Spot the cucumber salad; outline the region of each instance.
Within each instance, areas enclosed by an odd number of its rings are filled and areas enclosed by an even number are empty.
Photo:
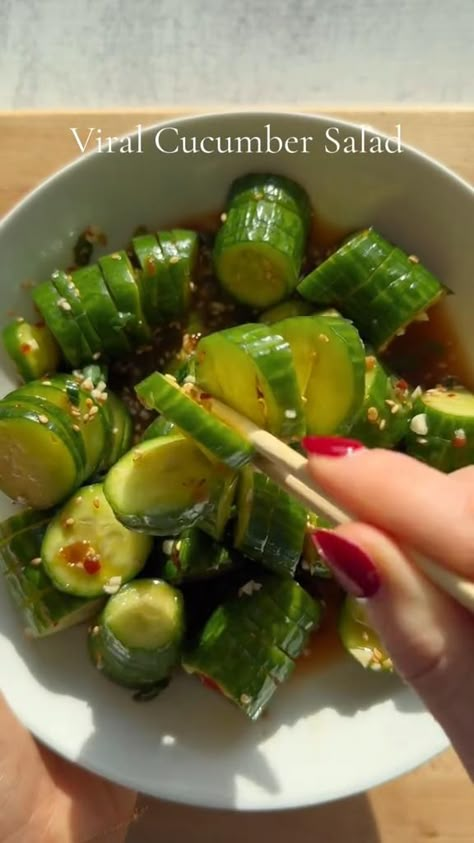
[[[94,229],[84,232],[75,251],[75,267],[57,270],[31,290],[39,321],[30,323],[19,317],[3,329],[4,344],[22,383],[0,401],[0,490],[24,508],[0,524],[0,564],[4,583],[16,604],[27,635],[39,639],[85,621],[91,662],[105,677],[147,699],[157,695],[181,668],[233,702],[251,719],[256,719],[301,658],[316,650],[329,614],[343,648],[366,669],[392,671],[392,663],[356,600],[344,597],[310,539],[316,526],[329,527],[257,469],[252,444],[232,421],[233,410],[297,449],[303,435],[350,435],[370,447],[397,448],[447,473],[474,462],[474,394],[450,372],[449,354],[441,367],[444,378],[427,371],[413,382],[396,350],[401,336],[431,321],[448,291],[421,262],[370,228],[350,234],[329,249],[315,239],[312,208],[304,188],[281,175],[253,174],[237,179],[230,187],[226,209],[217,220],[159,232],[138,231],[122,250],[94,258]],[[228,422],[212,414],[215,399],[230,407]]]

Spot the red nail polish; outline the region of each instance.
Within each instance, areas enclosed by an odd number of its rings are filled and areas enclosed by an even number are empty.
[[[350,594],[356,597],[373,597],[380,587],[380,580],[378,572],[370,557],[357,545],[336,533],[328,530],[318,530],[311,536],[314,544],[333,571],[341,586]]]
[[[308,454],[330,457],[342,457],[353,453],[365,447],[357,440],[338,437],[307,436],[302,439],[302,444]]]

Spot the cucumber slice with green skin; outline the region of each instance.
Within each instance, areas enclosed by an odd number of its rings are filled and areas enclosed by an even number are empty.
[[[60,346],[64,356],[71,366],[77,367],[92,359],[92,352],[81,332],[72,314],[72,309],[68,302],[59,295],[52,281],[48,280],[38,285],[31,291],[34,302],[51,332]]]
[[[44,513],[40,516],[33,510],[26,510],[21,516],[21,520],[16,516],[3,524],[3,531],[9,535],[0,545],[0,570],[3,574],[7,587],[24,623],[26,634],[36,638],[45,637],[91,619],[99,612],[103,605],[104,600],[86,600],[63,594],[56,589],[44,571],[41,561],[41,546],[45,531],[51,516]]]
[[[34,400],[10,400],[0,401],[0,489],[12,499],[25,503],[36,509],[48,509],[62,501],[83,482],[85,471],[85,455],[82,440],[69,430],[68,424],[63,421],[62,415],[54,405],[44,405]]]
[[[260,426],[285,439],[299,438],[305,433],[304,412],[290,345],[275,330],[262,325],[249,323],[214,333],[201,339],[197,346],[195,375],[197,383],[202,390],[219,399]]]
[[[320,609],[304,591],[293,581],[281,581],[273,577],[263,577],[261,582],[250,581],[239,590],[240,597],[224,604],[216,610],[206,624],[195,646],[184,656],[183,667],[187,672],[199,674],[205,683],[219,690],[236,704],[252,719],[257,719],[280,684],[291,675],[294,665],[293,659],[298,657],[305,647],[309,634],[318,621]],[[300,624],[289,616],[281,606],[288,604],[292,613],[302,600],[305,606]],[[307,619],[311,613],[315,622],[308,623]]]
[[[131,346],[123,330],[123,317],[118,311],[110,295],[98,265],[90,265],[75,271],[72,275],[72,280],[78,291],[84,309],[90,321],[101,340],[101,349],[104,354],[116,357],[124,356],[131,351]]]
[[[193,442],[179,433],[172,433],[139,443],[113,466],[106,477],[104,488],[105,494],[117,518],[128,527],[157,535],[174,535],[191,526],[215,508],[220,498],[224,481],[228,480],[229,470],[223,465],[211,462]]]
[[[181,593],[164,581],[149,579],[142,579],[123,586],[118,593],[111,597],[96,624],[89,631],[89,649],[94,664],[111,680],[123,686],[138,690],[146,690],[166,685],[171,673],[179,661],[185,627],[183,599]]]
[[[165,276],[161,277],[162,283],[159,289],[159,308],[163,317],[174,319],[181,317],[189,307],[191,292],[191,283],[195,277],[199,251],[199,238],[197,232],[181,229],[174,229],[168,232],[161,231],[156,234],[163,255],[168,267],[168,283],[164,284]]]
[[[241,473],[238,493],[237,516],[234,538],[234,544],[243,554],[259,562],[267,568],[284,576],[293,576],[301,555],[306,527],[307,511],[265,475],[248,468]]]
[[[295,299],[283,302],[263,312],[259,318],[259,322],[270,325],[292,317],[304,316],[313,314],[315,309],[313,305],[302,299]]]
[[[134,238],[132,242],[133,250],[141,270],[138,280],[143,311],[146,315],[148,321],[153,327],[164,319],[160,305],[160,291],[164,285],[165,289],[169,285],[168,268],[156,236],[152,234],[145,234]]]
[[[71,433],[75,439],[79,438],[83,441],[85,465],[84,477],[89,477],[95,472],[100,462],[107,441],[108,433],[101,412],[90,414],[86,393],[79,389],[77,384],[69,375],[57,375],[46,381],[34,381],[20,388],[7,397],[11,400],[36,399],[44,408],[47,415],[50,403],[60,409],[64,423],[68,425]]]
[[[277,204],[300,215],[308,227],[311,215],[311,205],[306,191],[297,183],[285,177],[276,175],[255,173],[246,175],[235,180],[232,185],[229,193],[228,204],[232,205],[252,201],[257,202],[264,199]]]
[[[79,490],[55,516],[47,528],[41,551],[44,567],[56,588],[63,592],[82,597],[96,597],[116,593],[122,584],[134,578],[143,568],[153,545],[149,536],[131,532],[118,522],[104,494],[102,484],[93,484]]]
[[[375,631],[368,623],[365,611],[361,604],[351,596],[347,596],[341,610],[339,621],[339,635],[345,650],[365,668],[375,671],[393,672],[393,663]]]
[[[160,436],[164,436],[172,432],[177,432],[175,424],[164,417],[161,414],[158,418],[154,419],[146,429],[143,435],[143,442]]]
[[[107,399],[101,408],[106,421],[109,436],[107,453],[103,452],[103,455],[100,467],[101,471],[107,471],[131,448],[133,437],[133,421],[129,411],[124,403],[118,396],[111,392],[107,392]]]
[[[174,584],[212,578],[223,574],[236,567],[236,562],[226,547],[212,539],[196,526],[182,532],[179,537],[163,541],[163,549],[165,556],[165,560],[162,571],[162,575],[165,580]]]
[[[107,286],[117,309],[122,316],[124,328],[133,343],[147,343],[151,337],[151,332],[143,313],[139,289],[136,279],[134,270],[126,251],[119,251],[99,259],[98,263]]]
[[[216,274],[223,287],[237,300],[252,307],[264,309],[276,304],[289,296],[295,288],[298,282],[307,239],[308,225],[301,215],[273,201],[253,200],[233,202],[228,210],[226,219],[215,239],[213,255]]]
[[[205,400],[200,401],[201,391],[190,383],[184,385],[181,389],[172,376],[155,372],[136,386],[136,393],[146,408],[157,410],[195,440],[200,445],[222,462],[233,468],[238,468],[250,461],[254,454],[254,449],[250,442],[230,427],[214,417],[206,408]]]
[[[436,303],[447,292],[437,279],[424,267],[415,256],[408,256],[401,250],[393,246],[376,232],[370,229],[359,233],[351,238],[299,284],[298,291],[305,298],[313,302],[330,303],[339,308],[349,318],[354,319],[364,338],[378,351],[383,350],[395,335],[401,331],[420,314]]]
[[[222,541],[228,523],[234,512],[234,504],[238,482],[238,474],[218,462],[215,467],[216,477],[216,484],[210,496],[208,506],[197,522],[198,526],[212,538],[218,541]]]
[[[24,321],[15,320],[4,328],[2,332],[3,343],[6,351],[13,362],[19,374],[24,381],[28,382],[44,375],[55,371],[59,368],[61,357],[61,351],[52,333],[46,325],[34,325]]]
[[[352,437],[359,440],[368,447],[393,448],[403,439],[407,432],[412,406],[410,391],[406,382],[393,375],[389,375],[380,362],[375,356],[369,354],[366,358],[365,391],[364,402],[350,432]]]
[[[365,350],[356,328],[347,320],[338,315],[320,314],[310,316],[287,319],[272,326],[274,330],[286,339],[292,351],[299,389],[304,401],[307,433],[311,435],[347,434],[362,404],[364,394]]]
[[[436,388],[428,390],[415,398],[413,412],[405,442],[407,453],[443,472],[450,472],[474,463],[474,394],[459,386],[449,388],[440,386]]]
[[[52,274],[51,279],[58,293],[62,300],[69,304],[71,313],[79,328],[91,352],[91,360],[93,355],[101,352],[102,344],[100,337],[94,328],[85,310],[78,290],[71,275],[59,270],[55,270]]]
[[[313,533],[318,529],[322,528],[326,529],[331,527],[329,522],[312,512],[308,512],[305,535],[303,545],[301,564],[302,571],[308,573],[312,576],[323,579],[333,579],[333,575],[331,570],[322,558],[312,539]]]

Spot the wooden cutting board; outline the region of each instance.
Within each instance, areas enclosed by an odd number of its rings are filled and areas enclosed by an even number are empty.
[[[453,752],[448,751],[417,771],[365,794],[325,806],[274,814],[236,814],[224,811],[209,811],[142,799],[143,814],[129,834],[128,843],[240,843],[255,843],[271,838],[272,843],[351,843],[424,843],[435,840],[439,843],[471,843],[474,839],[474,803],[472,786]],[[78,148],[69,129],[72,125],[81,130],[101,126],[104,135],[120,135],[129,131],[138,123],[145,125],[183,115],[183,110],[150,110],[67,113],[21,112],[0,114],[0,216],[44,178],[78,154]],[[400,122],[403,140],[437,158],[472,183],[474,179],[474,161],[472,154],[474,139],[474,109],[454,109],[393,110],[320,110],[326,113],[374,126],[391,134]]]

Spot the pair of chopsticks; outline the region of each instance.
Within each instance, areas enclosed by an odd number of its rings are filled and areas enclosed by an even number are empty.
[[[253,462],[258,469],[267,475],[282,488],[316,514],[326,517],[335,525],[346,523],[352,520],[351,516],[325,497],[318,488],[309,471],[307,458],[297,452],[268,432],[260,428],[247,418],[216,399],[210,398],[206,404],[211,413],[243,434],[253,446],[257,454]],[[415,551],[410,550],[410,557],[422,573],[439,588],[467,609],[474,613],[474,581],[467,580],[426,558]]]

